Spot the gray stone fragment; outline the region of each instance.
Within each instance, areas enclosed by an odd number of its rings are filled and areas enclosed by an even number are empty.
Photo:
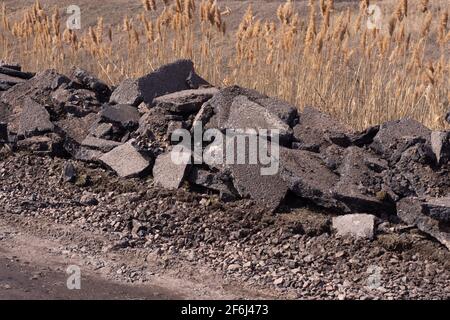
[[[8,85],[11,87],[17,84],[25,82],[26,80],[8,75],[0,73],[0,83],[7,85]],[[6,87],[5,88],[6,90]]]
[[[96,93],[92,91],[85,89],[74,89],[68,86],[64,86],[57,89],[51,93],[51,109],[54,114],[63,115],[68,114],[72,114],[81,117],[93,112],[98,113],[101,108],[101,103],[97,97]]]
[[[259,97],[254,99],[254,103],[255,102],[262,106],[267,110],[272,113],[277,115],[281,120],[289,126],[293,127],[297,124],[298,120],[298,113],[296,108],[285,101],[272,97]]]
[[[339,177],[325,166],[318,155],[309,151],[297,150],[293,150],[285,148],[280,148],[280,174],[283,180],[287,182],[290,190],[300,197],[309,200],[318,205],[327,208],[333,208],[342,211],[345,207],[335,199],[334,200],[332,190],[338,181]]]
[[[320,155],[324,163],[330,170],[334,171],[338,169],[342,164],[342,162],[344,158],[345,149],[336,145],[331,145],[322,150],[322,151]],[[306,150],[308,151],[312,151],[312,150]],[[317,151],[313,151],[314,152],[319,152]]]
[[[445,223],[450,223],[450,196],[437,198],[435,197],[425,197],[421,198],[417,197],[412,197],[406,198],[401,200],[402,204],[402,209],[404,209],[408,206],[410,210],[415,210],[418,212],[435,220],[444,222]]]
[[[19,119],[19,124],[18,135],[28,137],[34,135],[52,131],[54,129],[54,125],[50,120],[50,116],[47,110],[43,106],[36,102],[31,99],[26,99]]]
[[[203,104],[201,108],[194,118],[192,125],[193,128],[198,127],[203,127],[208,124],[208,123],[215,113],[214,108],[211,104],[207,102],[208,103]]]
[[[387,161],[376,156],[373,156],[369,154],[365,154],[367,155],[364,158],[364,163],[366,164],[369,169],[378,173],[382,173],[384,171],[389,169],[389,165]]]
[[[126,79],[121,82],[119,86],[112,92],[110,99],[110,103],[122,104],[126,104],[130,105],[137,106],[143,101],[142,95],[139,89],[138,80],[130,79]]]
[[[321,151],[333,143],[340,145],[342,139],[346,140],[348,145],[348,143],[346,134],[350,134],[351,130],[334,119],[329,115],[321,112],[316,109],[309,107],[305,107],[299,118],[299,123],[294,128],[294,139],[301,144],[297,147],[300,149],[307,150],[311,150],[315,149]]]
[[[156,97],[174,92],[196,88],[200,85],[205,85],[207,82],[195,74],[193,61],[188,60],[178,60],[174,62],[163,66],[155,71],[143,77],[138,80],[139,88],[142,93],[144,102],[151,103]],[[189,78],[191,82],[187,82]]]
[[[193,127],[202,125],[207,129],[218,129],[222,131],[230,131],[250,133],[252,130],[254,134],[269,135],[273,140],[278,129],[278,138],[281,145],[290,145],[292,138],[292,130],[287,122],[291,121],[296,118],[298,112],[294,108],[278,100],[273,99],[263,95],[254,90],[246,89],[235,86],[220,90],[214,97],[204,104],[194,120]]]
[[[188,178],[190,182],[196,185],[218,192],[220,197],[224,201],[231,201],[237,199],[238,195],[233,186],[232,181],[228,174],[224,174],[223,172],[216,172],[214,173],[207,170],[196,167],[193,167],[190,173]]]
[[[284,199],[288,191],[288,184],[280,175],[280,161],[278,157],[274,152],[272,155],[273,147],[267,143],[258,144],[250,151],[249,147],[238,146],[236,138],[232,139],[225,139],[224,135],[222,138],[223,144],[214,143],[209,145],[205,150],[204,155],[204,161],[210,166],[216,168],[224,174],[225,172],[231,176],[233,181],[233,185],[235,189],[241,197],[253,199],[263,206],[272,211],[276,210]],[[254,156],[260,153],[270,155],[270,164],[262,164],[261,159],[259,155],[255,160]],[[235,156],[234,160],[226,157],[227,150],[234,150]],[[243,133],[242,137],[247,136]]]
[[[221,125],[220,129],[228,129],[241,130],[253,129],[257,130],[261,129],[274,130],[278,130],[280,141],[291,141],[292,131],[290,127],[280,119],[277,115],[270,112],[262,106],[250,100],[245,96],[236,96],[233,100],[227,119]]]
[[[107,122],[118,123],[126,128],[131,127],[137,126],[139,122],[140,117],[141,117],[139,112],[136,107],[130,105],[122,104],[117,105],[105,105],[101,111],[100,115],[103,121]]]
[[[111,94],[111,91],[108,85],[91,74],[87,71],[83,69],[79,68],[74,68],[71,73],[71,77],[75,79],[87,89],[94,91],[99,99],[103,102],[106,102],[109,98]]]
[[[149,112],[144,114],[139,121],[139,127],[136,132],[140,137],[144,137],[149,139],[152,141],[156,141],[164,145],[169,145],[173,131],[183,127],[183,118],[180,116],[176,116],[169,114],[166,110],[159,107],[153,107]]]
[[[364,212],[378,214],[382,212],[394,212],[394,206],[390,203],[383,201],[386,199],[378,199],[376,195],[382,188],[382,176],[377,172],[369,167],[370,163],[381,163],[381,159],[377,159],[375,155],[370,155],[364,150],[357,147],[348,147],[345,151],[341,166],[337,169],[340,175],[339,182],[333,188],[334,197],[341,202],[345,204],[347,212]]]
[[[153,175],[155,183],[167,189],[178,189],[182,184],[187,174],[190,167],[188,160],[190,159],[191,155],[190,151],[186,150],[186,152],[181,152],[179,153],[174,151],[159,155],[156,159],[153,169]]]
[[[450,223],[450,198],[448,195],[447,197],[435,198],[428,198],[424,204],[424,213],[434,219],[445,222]]]
[[[76,149],[73,154],[74,159],[81,161],[88,162],[99,162],[101,157],[105,154],[103,152],[99,150],[95,150],[85,147],[81,146]]]
[[[5,66],[0,66],[0,74],[6,75],[17,78],[22,79],[28,80],[35,76],[35,74],[34,73],[24,72],[21,71],[16,69],[17,68],[12,68]]]
[[[145,76],[135,80],[126,80],[121,83],[112,94],[110,100],[112,103],[125,104],[129,104],[137,107],[141,102],[145,102],[151,104],[156,97],[175,92],[184,90],[197,88],[201,85],[206,85],[207,82],[195,74],[193,62],[189,60],[178,60],[174,62],[163,66],[151,73]]]
[[[417,161],[422,163],[433,164],[435,163],[435,157],[430,145],[429,141],[422,137],[414,136],[406,136],[398,139],[395,144],[392,153],[382,154],[383,157],[388,160],[391,165],[397,164],[399,162],[407,160],[408,161]],[[418,152],[412,152],[412,150],[416,150]]]
[[[271,129],[270,124],[275,123],[282,122],[288,126],[292,126],[295,122],[298,115],[296,108],[280,100],[274,98],[270,98],[254,90],[243,88],[236,86],[221,89],[214,97],[204,104],[199,112],[200,115],[196,116],[196,121],[200,122],[208,128],[212,128],[227,129],[230,119],[230,114],[235,118],[240,111],[244,111],[245,107],[240,103],[248,104],[263,113],[254,115],[257,119],[259,123],[248,128],[258,127],[264,129]],[[247,119],[243,119],[243,124],[249,123]],[[240,99],[235,103],[233,103],[236,97]],[[242,126],[238,129],[247,129]],[[248,112],[244,115],[248,116]]]
[[[375,234],[375,216],[367,214],[351,214],[347,215],[334,217],[332,221],[332,226],[336,231],[338,236],[351,236],[356,238],[373,239]]]
[[[24,100],[31,99],[42,105],[50,104],[51,100],[50,96],[52,91],[53,91],[63,84],[67,84],[71,81],[66,77],[59,74],[54,70],[50,69],[39,73],[31,79],[18,84],[14,86],[0,95],[0,102],[9,105],[10,113],[7,120],[9,130],[12,132],[17,133],[19,125],[19,119],[22,113],[23,106],[26,104]]]
[[[378,132],[380,128],[379,126],[372,126],[360,132],[357,132],[348,134],[349,139],[351,144],[360,147],[371,144],[372,143],[374,138]]]
[[[48,99],[50,93],[58,88],[63,84],[67,84],[71,81],[63,75],[59,74],[54,69],[50,69],[39,73],[29,80],[16,85],[1,96],[1,100],[15,108],[20,107],[25,98],[30,98],[38,102],[43,102],[42,100]]]
[[[1,96],[2,92],[6,91],[13,87],[13,85],[9,83],[5,82],[1,80],[0,81],[0,94]]]
[[[137,106],[139,107],[137,107],[140,113],[143,114],[150,112],[151,108],[152,110],[152,105],[148,104],[144,102],[141,103]]]
[[[23,70],[22,69],[21,65],[17,63],[12,63],[2,60],[0,60],[0,66],[19,71]]]
[[[436,170],[435,165],[435,157],[431,149],[430,144],[425,141],[422,137],[418,142],[402,151],[399,157],[395,157],[395,160],[390,161],[389,169],[383,172],[384,183],[401,198],[413,196],[425,197],[432,196],[438,196],[450,193],[450,180],[442,177],[448,174],[446,170]],[[397,146],[400,147],[399,143]]]
[[[425,139],[428,143],[430,140],[431,130],[430,130],[420,123],[414,120],[407,118],[405,118],[400,120],[387,122],[381,125],[377,134],[374,138],[370,147],[387,159],[390,158],[397,148],[399,143],[406,137],[419,137]]]
[[[99,124],[95,124],[90,128],[89,133],[98,138],[103,138],[107,135],[110,134],[113,128],[113,125],[109,123],[97,123]]]
[[[69,116],[66,118],[57,122],[56,124],[60,130],[62,130],[67,136],[75,141],[80,144],[82,143],[84,139],[88,136],[90,128],[99,121],[99,115],[91,113],[83,117],[79,117]]]
[[[432,150],[436,157],[437,163],[441,165],[442,164],[444,164],[448,162],[450,158],[450,132],[434,131],[431,134],[431,146]]]
[[[258,201],[258,203],[262,204],[272,211],[276,210],[284,199],[287,193],[288,189],[287,183],[277,175],[261,175],[261,166],[257,164],[237,165],[230,165],[231,174],[233,178],[233,182],[236,189],[242,197],[250,197],[250,198]]]
[[[92,136],[88,136],[83,140],[82,145],[84,146],[92,148],[97,149],[103,152],[108,152],[116,147],[117,147],[123,144],[122,143],[111,140],[109,140],[98,138]]]
[[[442,221],[435,219],[431,216],[426,214],[427,206],[422,199],[410,197],[412,198],[404,198],[397,203],[397,214],[399,218],[408,224],[417,226],[417,228],[433,237],[445,246],[446,248],[450,250],[450,223],[447,221]],[[449,200],[445,200],[446,203]]]
[[[116,172],[120,177],[125,178],[137,176],[145,171],[149,167],[150,163],[145,157],[138,152],[132,144],[133,141],[129,141],[129,142],[115,148],[101,157],[100,160],[101,161]]]
[[[78,159],[77,154],[81,154],[77,150],[81,148],[81,145],[85,138],[88,136],[90,128],[96,123],[98,122],[99,118],[98,114],[91,113],[81,118],[77,117],[69,116],[64,119],[57,122],[56,123],[57,128],[56,129],[65,139],[64,148],[73,156]],[[84,156],[79,159],[80,160],[85,160]]]
[[[69,90],[70,89],[64,88],[59,88],[57,89],[51,93],[52,102],[58,105],[64,105],[75,102],[76,100],[74,93]]]
[[[153,105],[161,108],[166,109],[173,113],[190,114],[198,112],[203,104],[214,96],[219,90],[215,88],[203,88],[199,89],[184,90],[176,92],[166,95],[157,97],[153,101]]]
[[[63,171],[63,175],[62,175],[65,182],[74,182],[77,176],[77,172],[75,167],[72,162],[68,162],[64,164]]]
[[[62,150],[63,142],[62,138],[58,135],[54,133],[47,133],[49,134],[38,136],[34,136],[17,141],[16,148],[17,146],[17,150],[31,152],[36,154],[49,155],[54,155],[58,156],[62,155]]]

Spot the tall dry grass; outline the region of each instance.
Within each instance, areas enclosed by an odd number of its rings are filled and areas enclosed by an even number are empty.
[[[360,1],[359,10],[336,10],[333,0],[309,0],[309,14],[299,15],[295,1],[288,1],[280,6],[271,21],[258,20],[250,6],[245,13],[237,30],[226,30],[226,20],[231,11],[211,0],[168,0],[162,1],[142,0],[142,12],[137,16],[125,17],[120,24],[113,26],[105,25],[101,17],[96,24],[81,32],[64,29],[64,24],[56,8],[43,8],[38,2],[23,12],[23,19],[12,21],[5,7],[1,7],[0,58],[21,62],[27,70],[40,70],[51,67],[66,72],[73,65],[79,65],[114,84],[127,77],[137,77],[177,58],[189,58],[195,61],[199,73],[218,86],[236,84],[257,89],[270,95],[283,98],[298,106],[313,105],[358,128],[406,116],[414,118],[433,128],[445,127],[444,117],[449,108],[450,68],[448,12],[449,6],[446,1],[381,1],[383,16],[381,24],[371,29],[367,27],[367,20],[374,22],[376,12],[370,9],[368,0]],[[156,16],[150,12],[158,10]]]

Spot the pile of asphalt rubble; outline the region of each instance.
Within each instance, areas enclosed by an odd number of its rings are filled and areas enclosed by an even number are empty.
[[[305,203],[339,215],[333,219],[333,227],[341,234],[349,234],[356,237],[373,238],[376,234],[376,226],[386,219],[395,219],[428,234],[450,250],[450,132],[432,131],[418,122],[407,118],[371,127],[361,132],[356,132],[312,107],[305,107],[302,112],[283,101],[240,87],[215,88],[195,73],[193,63],[187,60],[179,60],[138,79],[129,79],[112,88],[86,71],[75,67],[69,75],[62,75],[51,69],[35,74],[23,72],[20,66],[0,63],[0,146],[14,152],[24,152],[67,159],[63,174],[68,183],[75,180],[76,171],[70,159],[74,159],[110,169],[123,179],[150,176],[161,186],[168,189],[177,189],[188,183],[195,192],[214,192],[225,202],[248,197],[272,212],[287,207],[299,200]],[[263,164],[247,163],[188,164],[171,162],[171,152],[175,145],[170,136],[177,128],[192,131],[201,124],[202,130],[217,129],[224,134],[230,129],[259,129],[278,130],[278,140],[266,136],[270,144],[277,143],[279,158],[277,171],[270,175],[261,175]],[[204,143],[201,152],[208,153],[208,143]]]

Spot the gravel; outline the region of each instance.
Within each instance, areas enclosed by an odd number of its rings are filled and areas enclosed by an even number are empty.
[[[288,295],[303,299],[448,299],[450,295],[450,253],[443,247],[416,229],[399,224],[395,221],[385,222],[373,241],[335,236],[329,225],[333,215],[313,208],[296,208],[272,214],[249,199],[223,204],[216,195],[194,193],[186,186],[176,191],[165,190],[155,185],[152,179],[120,179],[104,169],[74,160],[78,181],[82,176],[84,184],[66,182],[62,174],[66,164],[66,159],[42,157],[25,153],[10,154],[4,150],[0,157],[0,215],[33,218],[38,221],[41,217],[51,218],[56,225],[63,224],[116,236],[117,241],[103,250],[128,250],[125,248],[143,248],[164,267],[175,268],[187,262],[192,266],[206,267],[218,273],[224,281],[238,281],[248,287],[272,290],[281,296]],[[140,271],[129,270],[125,264],[120,272],[136,278]]]

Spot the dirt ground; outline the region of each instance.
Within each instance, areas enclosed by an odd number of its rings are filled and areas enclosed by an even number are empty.
[[[113,269],[122,263],[133,264],[147,264],[146,258],[141,259],[143,252],[132,252],[127,254],[113,255],[105,253],[99,254],[83,250],[78,254],[61,252],[61,247],[65,245],[76,246],[83,243],[82,237],[69,230],[62,231],[62,226],[55,227],[52,223],[40,222],[38,227],[34,222],[29,224],[15,219],[9,221],[3,217],[0,221],[0,300],[43,299],[75,299],[79,300],[104,299],[112,300],[116,299],[135,300],[202,299],[226,299],[239,297],[234,288],[220,288],[209,287],[207,282],[200,284],[169,276],[154,275],[149,271],[149,280],[141,283],[130,283],[126,276],[120,277]],[[69,276],[66,272],[69,266],[80,266],[81,272],[81,289],[68,290],[67,281]],[[84,236],[96,237],[97,241],[101,241],[100,237],[84,234]],[[254,297],[262,297],[255,293]]]
[[[69,290],[66,285],[66,276],[59,267],[55,270],[48,266],[32,265],[29,261],[22,262],[19,258],[15,258],[10,252],[2,252],[0,260],[0,276],[1,280],[0,291],[0,300],[21,300],[62,299],[93,300],[106,299],[110,300],[119,299],[149,299],[153,300],[166,299],[179,299],[180,297],[175,293],[148,286],[142,287],[133,287],[126,285],[112,283],[94,276],[83,279],[83,287],[79,290]]]

